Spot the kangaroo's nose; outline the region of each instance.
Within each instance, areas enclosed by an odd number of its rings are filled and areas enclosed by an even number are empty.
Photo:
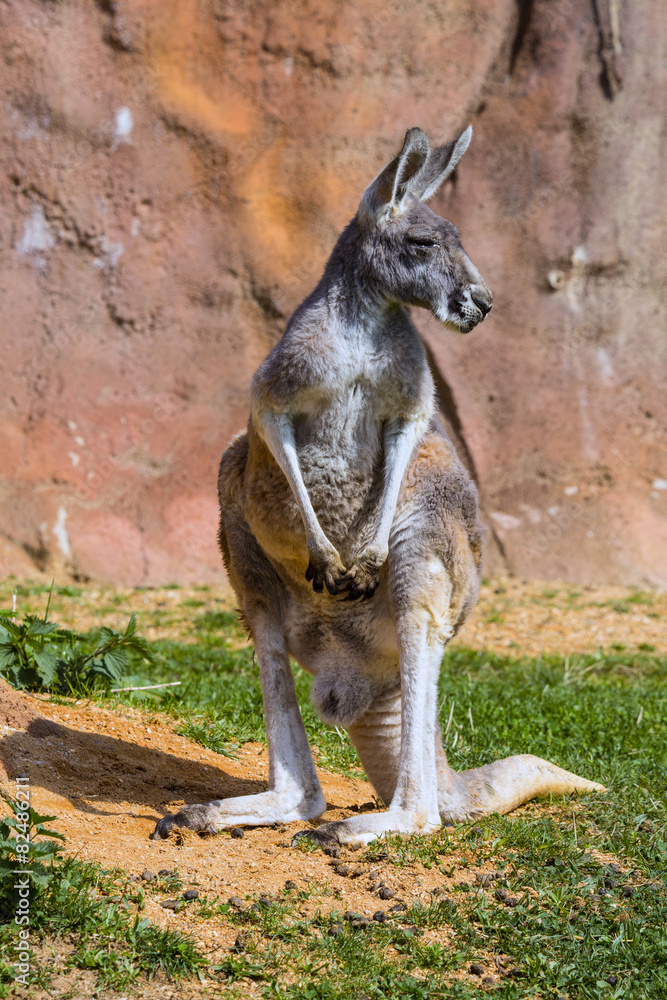
[[[476,286],[471,289],[471,297],[473,301],[482,313],[483,317],[487,315],[491,309],[493,301],[492,293],[488,287]]]

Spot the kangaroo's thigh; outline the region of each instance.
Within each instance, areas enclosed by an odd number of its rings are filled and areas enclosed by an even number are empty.
[[[444,435],[430,431],[417,449],[405,478],[390,538],[389,571],[394,613],[398,618],[422,606],[432,614],[431,637],[446,642],[458,629],[476,603],[481,575],[482,528],[480,524],[476,488],[454,452],[451,443]]]

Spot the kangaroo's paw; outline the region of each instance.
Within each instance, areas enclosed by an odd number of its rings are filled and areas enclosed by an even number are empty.
[[[369,548],[362,553],[358,557],[342,579],[337,581],[341,591],[346,590],[347,594],[344,600],[368,600],[372,598],[378,586],[382,567],[386,561],[387,551],[373,548]]]
[[[317,593],[322,593],[325,587],[329,594],[335,595],[341,592],[341,583],[345,580],[346,572],[345,568],[336,549],[332,546],[321,549],[313,547],[309,548],[309,562],[305,576],[306,580],[312,582],[313,590]]]
[[[151,838],[157,840],[167,838],[174,827],[183,827],[201,833],[213,833],[236,826],[261,826],[315,819],[326,810],[326,800],[318,786],[308,792],[270,791],[258,794],[214,801],[207,804],[196,804],[184,806],[177,814],[169,814],[158,822]]]

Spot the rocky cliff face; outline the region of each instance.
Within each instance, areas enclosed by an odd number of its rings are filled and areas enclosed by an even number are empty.
[[[488,564],[532,576],[659,585],[667,583],[666,341],[659,286],[665,277],[664,232],[665,10],[654,0],[638,8],[613,0],[444,0],[439,4],[247,0],[5,0],[0,6],[2,117],[0,124],[0,316],[3,344],[0,444],[0,557],[6,570],[28,572],[36,566],[134,584],[220,579],[216,539],[216,465],[227,440],[246,422],[248,377],[280,334],[288,315],[314,284],[337,234],[355,209],[361,191],[415,123],[441,141],[472,121],[475,132],[470,151],[433,207],[459,225],[465,246],[495,292],[494,313],[470,338],[457,337],[414,311],[438,370],[443,408],[478,481],[489,531]]]

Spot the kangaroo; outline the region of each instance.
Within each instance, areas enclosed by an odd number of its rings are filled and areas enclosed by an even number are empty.
[[[437,683],[445,645],[461,626],[478,598],[483,539],[476,490],[434,412],[434,387],[423,345],[403,306],[426,307],[449,330],[468,334],[492,308],[492,293],[461,245],[457,229],[425,204],[454,169],[472,139],[470,126],[456,140],[432,149],[420,128],[409,129],[401,150],[364,191],[357,213],[338,239],[317,287],[294,312],[283,336],[252,378],[250,423],[223,454],[219,472],[220,542],[224,562],[260,666],[269,752],[269,780],[266,792],[186,806],[158,822],[153,837],[166,837],[174,825],[208,833],[236,825],[266,825],[318,819],[326,808],[297,702],[289,661],[290,654],[313,676],[312,699],[324,721],[346,728],[374,787],[388,808],[303,831],[322,844],[364,845],[386,833],[429,833],[442,825],[497,812],[505,814],[536,795],[605,789],[532,755],[515,756],[456,774],[447,764],[437,717]]]

